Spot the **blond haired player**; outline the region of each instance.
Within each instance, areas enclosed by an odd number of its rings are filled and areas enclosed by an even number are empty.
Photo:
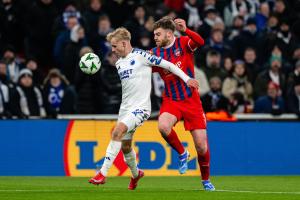
[[[122,150],[126,162],[132,173],[132,177],[129,184],[128,189],[132,190],[137,187],[138,180],[144,176],[144,172],[137,167],[136,154],[132,147],[132,137],[137,127],[142,125],[149,117],[151,112],[151,104],[150,100],[151,84],[152,66],[157,66],[171,72],[179,77],[190,87],[193,88],[198,89],[198,82],[188,76],[181,70],[173,64],[161,58],[142,50],[131,47],[131,34],[126,28],[119,28],[107,35],[107,39],[112,47],[112,51],[117,54],[119,58],[116,65],[122,86],[122,102],[120,107],[118,121],[112,133],[112,137],[107,149],[103,165],[99,172],[94,177],[89,180],[89,182],[96,185],[105,183],[108,172],[120,150]]]

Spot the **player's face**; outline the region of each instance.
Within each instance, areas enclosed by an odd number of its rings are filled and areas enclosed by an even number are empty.
[[[119,57],[124,57],[125,55],[125,45],[124,41],[120,40],[115,39],[117,38],[112,38],[111,40],[112,52],[116,54]]]
[[[170,36],[171,32],[170,34],[171,31],[170,30],[166,30],[161,28],[157,28],[159,29],[154,30],[154,38],[156,45],[156,46],[160,47],[164,47],[168,45],[169,43],[170,45],[171,39],[171,34]]]

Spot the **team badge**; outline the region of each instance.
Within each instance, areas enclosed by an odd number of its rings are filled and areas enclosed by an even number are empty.
[[[182,53],[180,49],[175,49],[174,54],[177,58],[178,57],[182,55]]]
[[[131,60],[130,63],[130,65],[134,65],[135,64],[135,60]]]

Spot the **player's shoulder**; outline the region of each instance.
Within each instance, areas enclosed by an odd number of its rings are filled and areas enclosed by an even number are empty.
[[[149,59],[152,55],[150,51],[142,50],[144,49],[134,48],[132,52],[133,56],[138,57],[143,60],[145,60]]]
[[[190,39],[188,36],[181,36],[177,38],[178,42],[179,42],[183,45],[187,45],[187,44]]]
[[[134,54],[144,60],[147,60],[151,62],[154,60],[155,60],[159,59],[149,51],[144,50],[136,48],[134,48],[132,52],[132,54]]]

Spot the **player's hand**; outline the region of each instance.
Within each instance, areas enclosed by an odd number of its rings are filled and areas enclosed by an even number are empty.
[[[191,80],[190,78],[187,82],[187,86],[191,88],[193,88],[197,90],[199,89],[199,84],[197,80],[191,78]]]
[[[187,28],[185,20],[178,18],[174,20],[176,27],[177,30],[183,32],[185,32]]]

